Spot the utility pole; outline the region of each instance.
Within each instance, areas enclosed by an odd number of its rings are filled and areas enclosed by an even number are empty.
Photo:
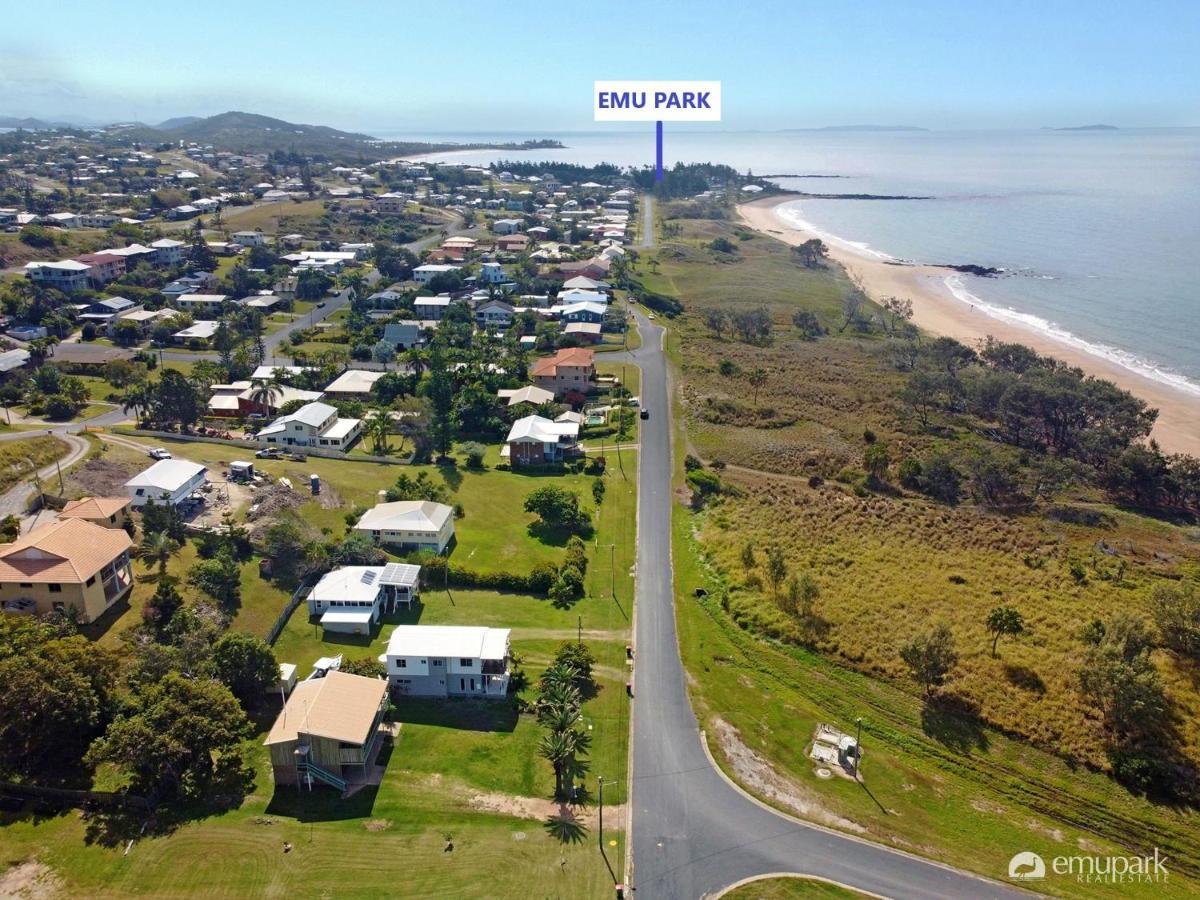
[[[855,755],[855,781],[859,780],[859,773],[861,758],[861,727],[863,719],[861,716],[856,718],[856,732]]]
[[[610,545],[610,559],[611,581],[611,594],[613,599],[615,599],[615,542]]]
[[[602,775],[598,779],[598,800],[599,804],[598,825],[598,843],[601,854],[613,880],[614,885],[617,885],[616,876],[608,859],[604,846],[603,815],[603,789],[605,781]]]
[[[582,638],[581,634],[582,628],[582,615],[578,615],[577,632],[577,644],[582,647]]]

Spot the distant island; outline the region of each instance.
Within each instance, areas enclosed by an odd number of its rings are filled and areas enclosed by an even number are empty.
[[[1120,129],[1116,126],[1105,124],[1091,124],[1090,125],[1063,127],[1054,128],[1053,130],[1060,131],[1114,131]]]
[[[867,132],[926,132],[930,129],[914,126],[896,125],[851,124],[851,125],[825,126],[814,130],[840,132],[848,131]]]

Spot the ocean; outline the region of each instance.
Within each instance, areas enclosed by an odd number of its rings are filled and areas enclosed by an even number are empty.
[[[664,161],[723,162],[805,193],[882,195],[931,198],[878,200],[802,199],[780,210],[781,215],[863,253],[920,263],[973,264],[1003,269],[1004,277],[953,276],[948,285],[958,297],[995,316],[1037,330],[1146,376],[1200,396],[1200,129],[1139,129],[1107,131],[875,132],[861,131],[723,132],[673,130],[666,126]],[[512,158],[646,166],[654,162],[654,133],[648,129],[551,135],[569,145],[564,149],[525,152],[460,151],[431,158],[482,164]],[[517,140],[544,135],[452,135],[421,135],[422,140]]]

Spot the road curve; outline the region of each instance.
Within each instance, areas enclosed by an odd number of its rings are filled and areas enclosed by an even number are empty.
[[[642,900],[698,900],[744,878],[774,872],[796,872],[817,876],[894,899],[1029,897],[1020,890],[785,816],[762,805],[731,784],[708,757],[688,696],[675,625],[671,552],[672,468],[668,369],[662,347],[663,329],[637,314],[643,345],[629,355],[641,368],[641,393],[651,418],[641,423],[639,479],[635,684],[632,721],[632,873],[626,876]]]

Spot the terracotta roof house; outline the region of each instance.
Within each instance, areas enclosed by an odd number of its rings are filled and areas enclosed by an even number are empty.
[[[384,680],[353,675],[334,670],[319,678],[311,678],[297,684],[263,744],[269,748],[275,785],[310,785],[320,782],[345,792],[350,779],[364,777],[373,764],[382,742],[381,722],[386,704],[388,683]]]
[[[60,519],[72,518],[88,521],[105,528],[123,529],[128,516],[131,500],[127,497],[92,497],[68,502],[59,514]]]
[[[80,518],[67,518],[38,528],[10,544],[0,546],[0,607],[5,611],[43,614],[60,612],[72,615],[85,624],[93,622],[133,588],[133,576],[129,553],[132,542],[125,530],[102,527]]]
[[[531,370],[531,379],[535,386],[551,391],[557,396],[570,391],[576,391],[585,394],[593,391],[595,378],[594,351],[587,348],[569,348],[559,350],[554,356],[537,360]]]

